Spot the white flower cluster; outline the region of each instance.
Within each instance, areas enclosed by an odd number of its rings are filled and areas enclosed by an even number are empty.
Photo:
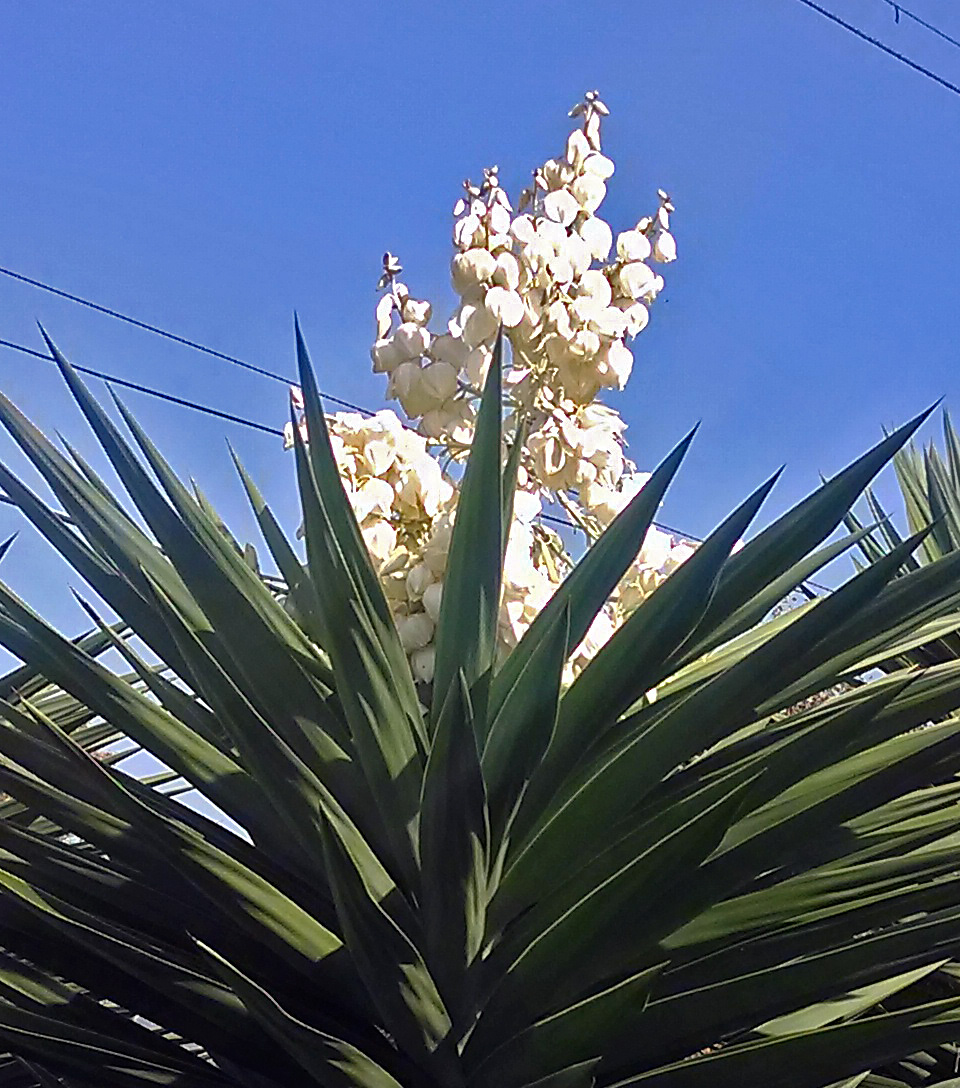
[[[431,331],[432,304],[413,297],[401,278],[398,258],[385,253],[376,316],[377,336],[371,352],[374,371],[388,375],[388,396],[397,400],[416,430],[404,425],[391,410],[366,418],[345,412],[330,417],[330,429],[344,483],[381,576],[417,680],[428,682],[433,674],[433,639],[457,500],[456,480],[443,474],[434,450],[454,462],[463,458],[472,439],[478,401],[501,326],[512,345],[513,365],[504,376],[508,430],[526,426],[519,485],[505,564],[499,638],[503,652],[515,645],[572,564],[559,537],[538,521],[543,500],[561,503],[590,537],[602,531],[647,481],[624,455],[624,423],[615,410],[595,399],[605,390],[624,389],[635,361],[628,343],[644,329],[664,281],[652,265],[676,259],[669,196],[660,190],[658,210],[617,235],[598,214],[615,164],[601,151],[600,128],[608,109],[593,90],[570,113],[582,122],[570,135],[563,155],[539,166],[515,213],[495,167],[485,170],[482,184],[467,182],[454,210],[452,284],[460,300],[442,332]],[[571,676],[595,654],[631,610],[692,552],[691,546],[651,528],[639,557],[573,656]]]

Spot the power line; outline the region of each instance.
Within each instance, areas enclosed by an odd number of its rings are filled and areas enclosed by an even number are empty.
[[[125,379],[91,368],[80,365],[70,364],[78,372],[102,380],[110,384],[122,387],[217,418],[276,436],[283,437],[283,430],[217,408],[174,395],[168,392]],[[52,357],[34,349],[0,338],[0,346],[25,354],[49,363],[56,362]]]
[[[943,32],[940,28],[930,23],[893,0],[883,0],[894,10],[896,17],[896,22],[899,22],[899,18],[901,14],[912,20],[957,48],[960,48],[960,41]]]
[[[929,69],[921,65],[869,35],[818,4],[811,0],[799,0],[799,2],[863,40],[877,48],[942,86],[960,97],[960,86],[950,82]]]
[[[4,267],[0,267],[0,274],[95,311],[156,335],[288,386],[292,380],[280,374],[217,350],[77,295]],[[362,411],[357,405],[324,392],[325,399],[351,410]]]

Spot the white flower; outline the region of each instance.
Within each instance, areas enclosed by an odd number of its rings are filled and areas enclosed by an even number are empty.
[[[575,180],[572,186],[572,194],[581,208],[591,214],[596,211],[605,198],[606,192],[606,187],[604,182],[594,174],[585,174]]]
[[[492,276],[494,284],[504,287],[514,292],[519,287],[520,275],[519,265],[514,255],[508,252],[502,252],[496,259],[496,266]]]
[[[673,236],[669,231],[664,230],[657,233],[654,240],[653,253],[655,259],[660,262],[667,263],[674,261],[677,255],[676,241]]]
[[[650,242],[646,236],[638,230],[634,229],[619,234],[617,240],[617,255],[623,261],[644,261],[651,255],[652,249]]]
[[[452,282],[455,290],[461,294],[475,288],[492,277],[496,267],[496,260],[490,252],[481,248],[472,248],[455,255],[451,263]]]
[[[620,389],[624,388],[631,372],[634,360],[632,352],[624,344],[622,340],[614,340],[607,349],[603,365],[614,381],[604,384],[615,384]]]
[[[412,615],[398,617],[396,624],[401,644],[407,652],[420,649],[428,645],[433,635],[435,624],[425,613],[417,613]]]
[[[588,247],[593,258],[599,260],[606,260],[612,246],[612,231],[609,225],[603,220],[595,216],[585,219],[578,229],[580,236]]]
[[[667,561],[674,546],[672,537],[655,526],[651,526],[645,536],[638,560],[639,565],[649,567],[655,570],[661,570]]]
[[[460,315],[462,322],[462,338],[468,347],[473,348],[490,339],[496,334],[499,322],[497,317],[492,314],[490,309],[485,305],[476,306],[472,305],[467,305],[461,308]],[[504,290],[501,288],[494,288],[491,290]]]
[[[432,581],[424,590],[422,596],[422,604],[428,616],[436,623],[439,617],[443,585],[441,581]]]
[[[566,152],[566,161],[577,170],[592,151],[585,136],[581,130],[577,129],[572,132],[568,138]]]
[[[411,322],[405,322],[396,329],[394,336],[394,340],[407,359],[417,358],[426,352],[430,344],[430,333],[425,329]]]
[[[427,301],[422,301],[409,298],[403,303],[401,314],[404,322],[413,323],[419,325],[426,325],[429,321],[431,316],[432,310],[431,304]]]
[[[476,214],[470,214],[456,221],[454,228],[454,241],[458,248],[465,250],[482,243],[484,235],[482,220]]]
[[[605,307],[609,305],[612,299],[612,291],[609,281],[604,273],[598,270],[585,271],[580,279],[578,297],[589,297],[601,307]]]
[[[626,329],[627,335],[633,337],[639,334],[646,326],[649,320],[649,311],[643,302],[637,301],[625,307],[623,313],[626,320]]]
[[[543,203],[544,212],[549,219],[565,227],[570,225],[576,217],[580,210],[580,204],[573,194],[565,189],[559,189],[545,196]]]
[[[406,580],[407,594],[411,600],[417,600],[423,597],[425,589],[434,581],[433,572],[423,563],[418,563],[408,572]]]
[[[508,328],[516,326],[522,320],[524,312],[523,302],[518,292],[499,286],[494,286],[485,294],[484,303],[487,311],[497,324],[501,323]]]
[[[390,556],[396,548],[397,533],[395,528],[386,520],[379,518],[361,527],[361,533],[370,554],[378,563],[384,563]]]
[[[421,378],[427,394],[439,403],[443,403],[455,394],[457,387],[457,370],[449,363],[441,361],[436,361],[425,366],[421,373]]]
[[[383,515],[389,514],[394,498],[394,491],[391,485],[385,481],[376,477],[372,477],[362,483],[351,497],[352,504],[358,521],[363,522],[367,516],[376,511]]]
[[[378,373],[389,373],[398,365],[409,357],[406,348],[396,341],[394,337],[383,339],[377,339],[371,350],[374,371]]]
[[[639,298],[655,284],[656,275],[650,267],[642,262],[636,261],[623,265],[618,274],[618,284],[623,295],[632,299]]]
[[[599,178],[600,180],[605,181],[614,174],[614,164],[611,159],[599,152],[595,151],[587,155],[583,162],[583,171]]]
[[[436,652],[433,646],[427,646],[412,652],[410,659],[411,669],[416,682],[429,683],[433,680],[435,669]]]

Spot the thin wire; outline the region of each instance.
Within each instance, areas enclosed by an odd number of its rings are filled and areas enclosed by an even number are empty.
[[[901,14],[914,21],[929,31],[935,34],[949,43],[954,46],[960,48],[960,41],[943,32],[940,28],[930,23],[893,0],[882,0],[886,3],[897,13],[897,21],[899,21],[899,15]]]
[[[960,86],[954,84],[867,34],[858,28],[811,0],[799,0],[799,2],[840,26],[852,34],[874,46],[920,73],[952,92],[960,96]]]
[[[81,365],[71,364],[75,370],[88,376],[103,380],[109,384],[127,388],[164,401],[265,433],[282,437],[284,431],[275,427],[245,418],[204,404],[179,397],[173,394]],[[56,362],[52,357],[34,349],[0,338],[0,346],[25,354],[49,363]]]
[[[275,372],[222,352],[82,297],[4,267],[0,267],[0,274],[93,310],[164,338],[288,386],[292,383],[291,379]],[[324,392],[325,399],[351,410],[362,411],[357,405]]]

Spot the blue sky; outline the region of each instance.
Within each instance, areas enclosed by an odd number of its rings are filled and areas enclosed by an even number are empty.
[[[879,438],[883,424],[898,423],[942,395],[960,416],[960,370],[957,366],[960,100],[792,0],[625,2],[354,3],[336,6],[284,0],[31,0],[0,0],[0,99],[5,104],[0,179],[0,263],[275,370],[292,373],[291,312],[299,309],[326,390],[377,407],[384,391],[368,360],[379,258],[385,248],[401,255],[413,292],[446,303],[451,208],[462,178],[495,161],[514,190],[534,164],[563,147],[567,111],[586,88],[599,87],[611,110],[604,143],[618,164],[604,212],[615,227],[631,226],[663,186],[674,196],[680,257],[638,347],[634,379],[616,402],[628,423],[631,456],[650,467],[699,418],[703,432],[663,511],[665,521],[703,534],[778,464],[789,466],[768,508],[777,513]],[[38,317],[74,360],[280,426],[286,411],[283,387],[0,277],[0,338],[38,346]],[[224,445],[227,435],[290,525],[295,525],[292,462],[274,440],[132,394],[126,398],[179,470],[195,476],[242,537],[255,534]],[[45,431],[61,431],[86,452],[93,448],[50,367],[0,348],[0,385]],[[960,51],[904,19],[897,26],[884,0],[828,0],[833,11],[959,83]],[[84,625],[76,607],[59,592],[67,577],[28,529],[4,563],[3,576],[71,632]],[[960,12],[952,3],[913,0],[917,12],[960,37]],[[0,507],[0,534],[20,527],[18,512]],[[4,438],[0,456],[23,465]]]

